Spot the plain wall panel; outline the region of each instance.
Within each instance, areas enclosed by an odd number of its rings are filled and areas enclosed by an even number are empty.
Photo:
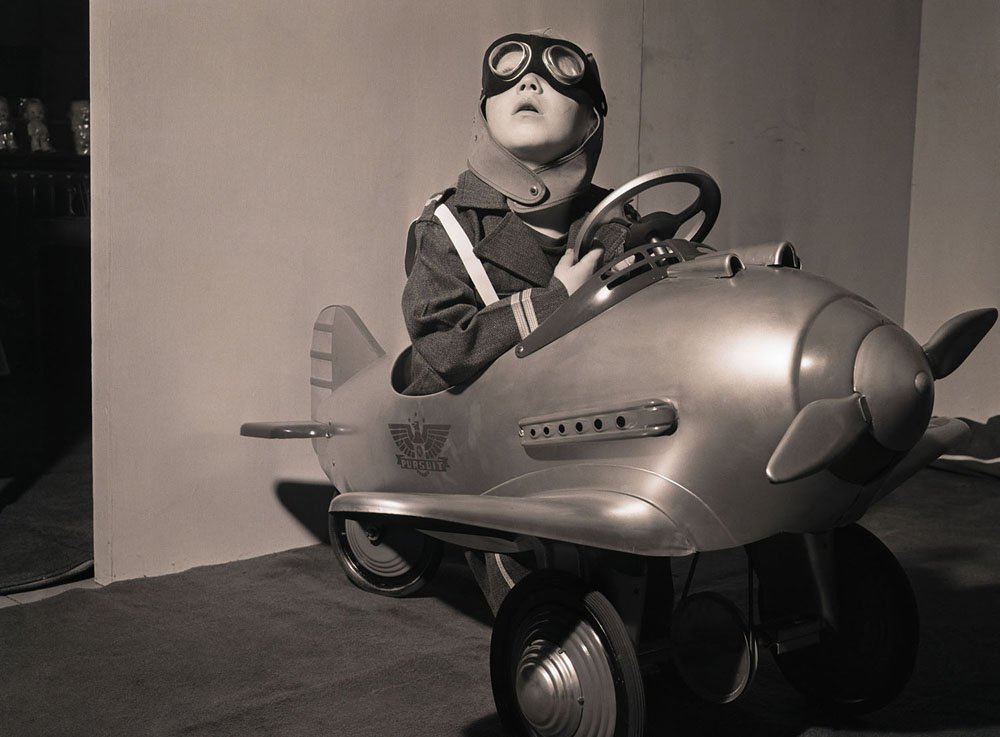
[[[920,340],[926,340],[946,319],[967,309],[1000,305],[1000,4],[992,0],[968,0],[959,4],[937,0],[924,0],[914,159],[905,327]],[[952,375],[936,385],[938,413],[963,416],[982,421],[1000,413],[1000,327],[995,327],[967,362]]]
[[[503,33],[546,28],[580,41],[598,57],[610,106],[603,157],[595,181],[609,187],[655,167],[679,164],[699,166],[720,181],[723,213],[708,241],[720,249],[774,239],[792,240],[809,271],[827,276],[874,302],[922,340],[959,310],[1000,303],[999,141],[1000,9],[993,1],[893,0],[765,0],[748,4],[723,0],[495,2],[321,2],[317,0],[92,0],[91,11],[95,554],[98,581],[153,575],[305,545],[316,540],[277,496],[282,481],[326,482],[307,442],[241,439],[237,428],[247,421],[309,418],[309,348],[313,318],[328,303],[351,304],[389,353],[406,343],[400,308],[406,227],[429,195],[450,185],[464,165],[485,44]],[[964,368],[938,386],[938,412],[984,418],[999,412],[996,373],[1000,336],[992,335]],[[652,195],[639,203],[646,212],[661,203]]]
[[[825,2],[821,0],[771,0],[742,3],[725,0],[668,0],[646,4],[644,30],[640,169],[687,163],[706,170],[719,181],[723,195],[722,216],[706,241],[719,249],[773,240],[789,240],[796,246],[805,267],[861,294],[898,322],[903,316],[910,196],[910,183],[921,4],[908,0]]]

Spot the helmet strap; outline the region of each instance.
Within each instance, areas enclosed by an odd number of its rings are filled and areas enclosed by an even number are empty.
[[[493,138],[483,113],[482,102],[477,107],[467,165],[479,178],[506,196],[511,210],[520,213],[543,210],[571,200],[589,187],[603,146],[603,116],[595,115],[597,123],[586,138],[577,148],[558,159],[534,171]]]

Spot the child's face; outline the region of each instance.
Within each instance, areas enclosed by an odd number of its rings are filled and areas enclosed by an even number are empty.
[[[591,109],[556,91],[544,79],[533,73],[528,73],[513,86],[502,93],[487,98],[485,111],[488,125],[495,140],[528,166],[537,167],[551,162],[576,148],[583,141],[594,126],[596,113]]]

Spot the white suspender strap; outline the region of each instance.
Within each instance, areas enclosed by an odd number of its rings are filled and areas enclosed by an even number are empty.
[[[441,223],[459,255],[480,297],[487,306],[500,300],[488,276],[482,263],[474,253],[473,246],[467,235],[457,220],[445,204],[440,204],[435,210],[435,214]]]

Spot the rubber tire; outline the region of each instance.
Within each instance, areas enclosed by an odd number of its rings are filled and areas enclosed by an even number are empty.
[[[816,709],[839,715],[859,715],[879,709],[895,698],[906,685],[912,674],[919,642],[919,616],[913,591],[905,572],[890,550],[872,533],[856,524],[834,530],[834,554],[840,615],[840,632],[825,631],[816,645],[774,656],[784,678]],[[769,615],[766,589],[758,591],[762,619]]]
[[[383,537],[400,543],[407,551],[406,555],[398,555],[399,565],[404,569],[400,574],[389,576],[381,575],[364,564],[364,555],[352,545],[350,538],[358,531],[349,528],[360,523],[330,513],[328,522],[331,545],[337,560],[351,583],[364,591],[390,597],[406,597],[419,591],[434,577],[441,560],[444,545],[439,540],[427,536],[415,529],[397,525],[382,525]]]
[[[591,589],[580,579],[567,573],[551,570],[538,570],[530,573],[516,585],[502,603],[496,617],[491,642],[490,664],[492,687],[498,714],[505,734],[510,736],[533,737],[537,734],[522,716],[514,689],[514,670],[520,657],[520,648],[514,653],[515,643],[511,641],[523,621],[547,608],[556,613],[569,611],[591,626],[596,633],[606,656],[614,686],[615,712],[615,727],[613,733],[594,737],[641,737],[645,724],[645,693],[637,654],[623,622],[613,606],[604,595]]]

